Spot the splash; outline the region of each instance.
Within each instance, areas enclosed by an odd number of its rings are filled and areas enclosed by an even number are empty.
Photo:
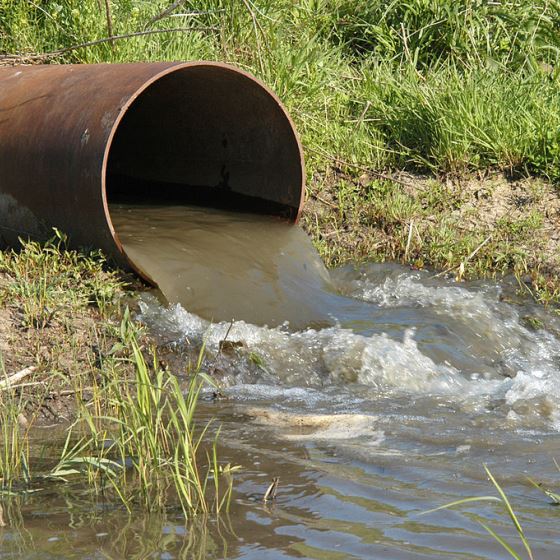
[[[141,304],[141,317],[166,342],[201,346],[204,339],[209,364],[222,363],[218,378],[224,392],[239,400],[260,401],[273,399],[275,405],[331,413],[371,414],[372,403],[394,406],[403,399],[414,402],[416,412],[427,417],[442,406],[461,411],[462,418],[487,416],[504,425],[527,428],[546,425],[560,428],[560,319],[524,301],[506,302],[512,291],[500,283],[457,283],[395,265],[371,265],[327,271],[307,237],[298,227],[269,217],[182,206],[122,206],[111,210],[115,226],[129,256],[156,280],[169,305],[147,296]],[[230,342],[230,356],[224,356],[222,343],[225,338]]]
[[[435,282],[426,274],[386,265],[374,265],[357,270],[345,269],[333,272],[333,283],[348,294],[367,305],[379,304],[366,326],[362,321],[359,330],[337,325],[294,332],[282,327],[270,328],[240,321],[233,324],[208,322],[178,305],[166,308],[147,297],[141,305],[141,317],[167,340],[181,344],[181,340],[204,341],[211,357],[219,355],[221,342],[226,336],[237,348],[234,360],[225,367],[220,382],[237,399],[261,400],[267,396],[298,407],[307,400],[308,408],[330,411],[366,411],[379,397],[425,399],[423,407],[435,406],[433,399],[441,399],[468,414],[497,413],[510,426],[549,425],[560,429],[560,341],[557,336],[558,320],[534,305],[504,303],[501,287],[496,284],[469,285],[440,280]],[[542,328],[529,327],[527,316],[540,317]]]

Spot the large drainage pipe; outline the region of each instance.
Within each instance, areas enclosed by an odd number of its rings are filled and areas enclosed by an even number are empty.
[[[132,269],[152,283],[148,275],[126,255],[111,221],[110,205],[124,198],[133,201],[147,197],[154,201],[163,199],[277,214],[296,222],[302,203],[305,177],[301,147],[292,122],[279,100],[267,87],[245,72],[224,64],[212,62],[162,63],[21,66],[0,68],[0,243],[14,246],[22,236],[43,240],[52,236],[53,226],[67,233],[73,245],[100,248],[120,266]]]

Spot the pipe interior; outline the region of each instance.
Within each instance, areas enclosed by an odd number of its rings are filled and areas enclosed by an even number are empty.
[[[107,203],[134,202],[196,204],[280,215],[295,219],[299,210],[303,180],[303,172],[299,145],[290,121],[276,99],[259,84],[247,76],[229,68],[202,65],[180,68],[160,78],[144,90],[131,105],[118,125],[109,153],[106,177]]]

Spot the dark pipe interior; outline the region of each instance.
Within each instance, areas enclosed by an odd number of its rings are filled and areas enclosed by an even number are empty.
[[[130,107],[119,124],[110,150],[107,171],[107,199],[109,204],[123,201],[178,202],[275,214],[295,218],[299,209],[302,185],[302,166],[298,143],[289,120],[275,98],[256,82],[243,74],[224,67],[199,65],[180,69],[160,78],[143,91]]]

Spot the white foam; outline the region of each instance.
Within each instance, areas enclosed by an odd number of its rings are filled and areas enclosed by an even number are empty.
[[[243,322],[211,324],[188,312],[178,305],[166,309],[149,298],[141,304],[141,318],[158,332],[162,338],[179,343],[186,341],[199,344],[204,340],[210,356],[217,354],[220,343],[227,334],[228,340],[241,343],[242,352],[229,364],[222,382],[237,399],[281,399],[292,402],[319,403],[325,400],[324,387],[366,386],[379,395],[442,396],[473,413],[480,413],[490,402],[503,403],[505,415],[512,419],[537,414],[560,430],[560,340],[544,329],[530,330],[523,324],[521,308],[499,301],[500,290],[496,287],[469,289],[457,284],[431,284],[420,274],[410,272],[391,275],[377,284],[365,275],[346,280],[345,291],[387,309],[411,307],[420,319],[425,310],[435,314],[445,329],[459,333],[457,337],[477,365],[477,371],[464,372],[447,360],[438,361],[429,356],[418,341],[415,329],[404,327],[400,333],[363,335],[341,327],[290,332],[285,328],[260,327]],[[258,355],[258,367],[250,360],[251,353]],[[503,369],[507,376],[496,374]],[[353,392],[347,389],[345,398]]]
[[[141,319],[151,325],[157,325],[158,331],[168,337],[173,336],[177,341],[186,340],[200,342],[204,340],[208,351],[217,352],[220,344],[227,332],[229,341],[241,342],[247,349],[256,351],[263,359],[265,369],[273,373],[279,383],[306,386],[319,386],[337,383],[358,383],[383,389],[397,388],[410,392],[458,393],[469,383],[452,366],[436,364],[421,352],[413,337],[413,330],[404,331],[402,341],[397,341],[383,334],[368,337],[335,327],[291,333],[285,332],[278,328],[272,329],[237,322],[233,324],[210,324],[191,314],[178,305],[166,310],[152,302],[142,304]],[[236,384],[243,383],[242,367],[235,379]]]

